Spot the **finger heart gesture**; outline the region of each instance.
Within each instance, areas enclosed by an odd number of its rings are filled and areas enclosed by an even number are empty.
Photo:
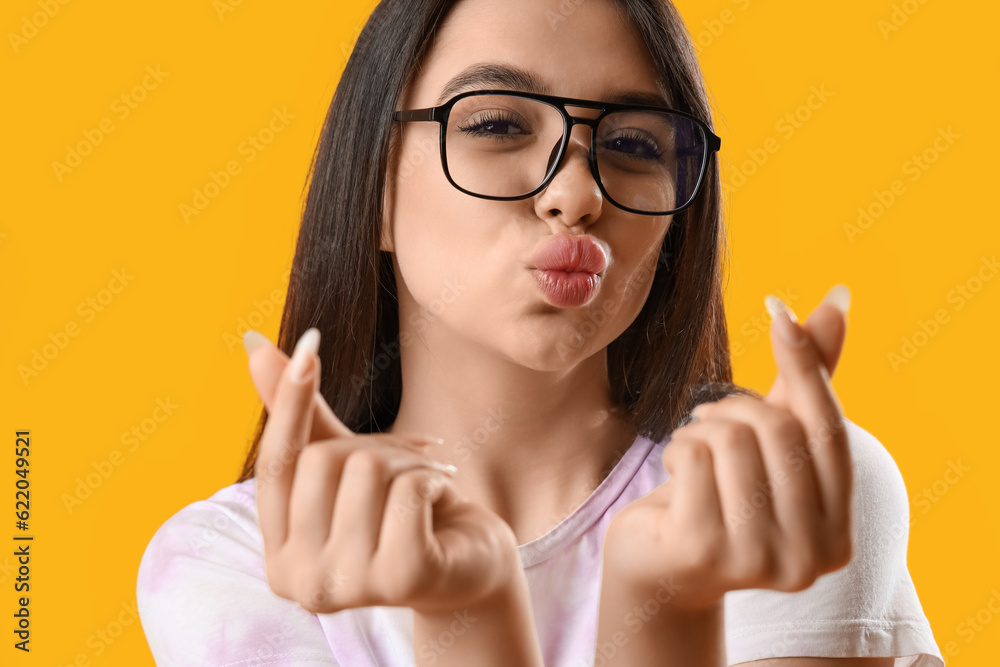
[[[311,329],[300,338],[291,360],[262,336],[253,332],[246,337],[251,374],[269,413],[255,464],[257,512],[263,541],[266,575],[271,591],[315,613],[332,613],[343,609],[378,605],[403,606],[430,612],[472,604],[498,590],[517,570],[516,540],[510,527],[492,512],[461,497],[449,479],[454,469],[430,458],[421,449],[427,437],[390,434],[356,434],[342,423],[319,393],[319,330]]]
[[[646,496],[622,509],[612,520],[605,539],[604,555],[609,574],[633,590],[650,590],[671,577],[678,585],[672,599],[675,608],[706,609],[718,604],[727,590],[762,588],[791,592],[807,589],[819,575],[844,567],[851,558],[852,463],[841,409],[829,380],[843,347],[849,292],[837,285],[802,327],[780,299],[769,296],[766,301],[773,318],[770,335],[779,375],[765,399],[736,395],[698,406],[692,413],[695,420],[675,430],[661,458],[670,478]]]

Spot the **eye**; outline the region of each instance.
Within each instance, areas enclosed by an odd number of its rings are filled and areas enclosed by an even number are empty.
[[[659,158],[662,154],[655,142],[641,132],[625,132],[618,136],[604,141],[602,146],[607,150],[613,151],[617,154],[636,160],[654,160]]]
[[[511,139],[520,134],[525,134],[518,118],[510,114],[505,114],[501,112],[487,112],[477,120],[466,125],[457,127],[460,131],[470,136],[494,139],[500,141]]]

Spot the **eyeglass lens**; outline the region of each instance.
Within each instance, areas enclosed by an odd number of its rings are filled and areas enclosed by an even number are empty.
[[[563,116],[558,108],[546,102],[512,95],[473,95],[461,99],[452,108],[446,130],[445,147],[448,170],[455,183],[465,190],[485,196],[515,197],[527,194],[539,186],[552,168],[563,134]],[[683,116],[660,111],[616,111],[605,116],[597,127],[596,148],[598,172],[607,194],[620,205],[647,212],[669,211],[686,205],[692,198],[707,157],[705,132],[697,123]]]

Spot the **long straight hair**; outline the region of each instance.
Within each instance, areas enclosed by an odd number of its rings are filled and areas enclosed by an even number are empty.
[[[381,432],[395,421],[402,391],[396,282],[390,253],[380,250],[380,234],[393,134],[392,112],[430,47],[443,20],[458,0],[381,0],[359,36],[332,99],[311,164],[306,198],[276,345],[288,355],[303,332],[314,325],[322,332],[320,393],[344,424],[357,433]],[[612,398],[639,434],[658,442],[685,421],[693,406],[731,393],[760,394],[733,384],[722,284],[724,237],[717,158],[712,157],[701,193],[691,207],[675,215],[661,248],[648,298],[633,323],[606,348]],[[710,106],[689,33],[670,0],[611,0],[643,37],[673,108],[693,114],[712,127]],[[251,477],[267,415],[263,408],[238,483]]]

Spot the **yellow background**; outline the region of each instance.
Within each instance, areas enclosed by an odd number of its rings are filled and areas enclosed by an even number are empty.
[[[3,304],[0,433],[5,441],[2,542],[13,545],[14,430],[31,429],[32,651],[27,657],[12,648],[13,546],[0,549],[0,663],[65,665],[83,655],[94,665],[152,665],[140,625],[135,619],[109,644],[99,639],[134,604],[136,570],[146,542],[167,516],[235,481],[259,407],[236,335],[242,317],[274,340],[289,269],[307,166],[345,58],[372,6],[370,2],[242,3],[178,2],[70,1],[33,33],[24,24],[42,11],[37,0],[7,0],[0,11],[3,155],[0,166],[0,275]],[[911,497],[910,573],[949,666],[992,665],[1000,651],[1000,614],[969,636],[961,624],[984,609],[1000,585],[996,352],[1000,280],[973,280],[1000,248],[996,203],[999,5],[965,0],[802,2],[795,0],[684,0],[678,3],[696,40],[714,103],[727,183],[735,183],[727,202],[730,258],[726,299],[738,382],[766,391],[774,373],[762,297],[781,289],[804,318],[833,283],[843,282],[853,290],[848,341],[833,382],[848,417],[878,437],[899,464]],[[233,159],[242,168],[200,214],[185,222],[178,209]],[[115,128],[60,181],[53,165],[106,118]],[[240,143],[268,125],[275,107],[295,116],[250,162]],[[846,229],[898,179],[905,188],[859,236]],[[124,119],[119,97],[142,85],[149,66],[164,73]],[[112,470],[71,513],[63,501],[89,473]],[[25,382],[18,370],[51,343],[46,367]],[[131,452],[120,437],[144,423],[157,426]],[[936,161],[915,182],[906,164],[926,150]],[[912,358],[894,368],[889,354],[902,354],[903,338],[920,344]],[[161,423],[151,421],[159,398],[179,406]],[[934,141],[942,127],[958,136],[935,157]],[[945,319],[931,335],[918,335],[939,310]],[[781,119],[798,112],[801,121],[791,134]],[[80,328],[58,348],[59,333],[74,323]],[[813,86],[831,94],[807,107]],[[969,468],[959,479],[947,472],[952,461]],[[967,285],[972,298],[958,306],[957,286]],[[87,299],[103,299],[100,312],[87,310]],[[112,279],[123,270],[130,277],[124,287]]]

